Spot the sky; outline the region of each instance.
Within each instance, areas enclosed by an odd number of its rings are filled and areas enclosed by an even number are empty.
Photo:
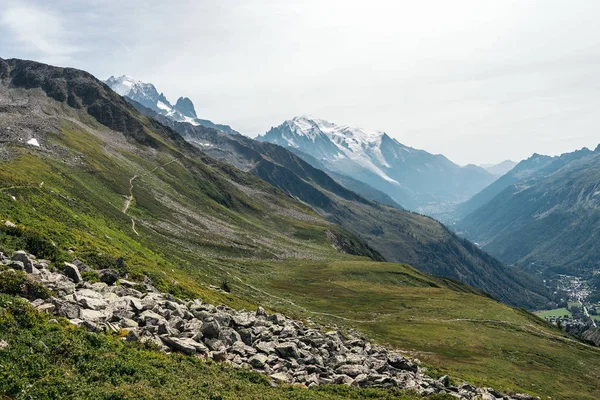
[[[100,79],[126,74],[154,85],[173,103],[181,95],[193,100],[199,117],[228,125],[251,137],[298,115],[311,115],[340,124],[354,124],[369,130],[380,130],[410,146],[441,154],[460,164],[496,163],[506,159],[520,160],[534,153],[554,155],[585,147],[595,148],[600,142],[600,10],[599,0],[526,0],[354,1],[350,0],[162,1],[145,0],[65,1],[4,0],[0,13],[0,57],[29,59],[87,70]]]

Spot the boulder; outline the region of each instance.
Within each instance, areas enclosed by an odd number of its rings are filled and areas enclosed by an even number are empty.
[[[218,339],[205,339],[205,343],[208,348],[212,351],[220,351],[226,348],[225,344],[220,340]]]
[[[139,319],[145,326],[157,326],[161,323],[165,322],[166,320],[160,315],[150,310],[146,310],[140,314]]]
[[[296,344],[295,344],[291,342],[286,342],[278,344],[275,347],[276,352],[280,354],[283,358],[299,358],[299,355],[298,350]]]
[[[290,377],[287,373],[283,372],[279,372],[271,375],[270,376],[275,382],[280,383],[289,383],[291,382],[291,378]]]
[[[259,351],[263,353],[268,355],[276,353],[275,344],[271,342],[258,342],[254,347]]]
[[[76,283],[82,282],[83,280],[81,276],[80,272],[77,266],[71,263],[66,262],[64,263],[64,267],[65,275],[67,276],[71,279]]]
[[[33,269],[33,263],[29,256],[25,251],[21,250],[14,252],[12,259],[14,261],[21,262],[23,263],[24,271],[30,273],[32,273]]]
[[[401,370],[405,370],[413,372],[417,372],[418,368],[416,364],[413,363],[407,359],[403,357],[393,353],[388,355],[388,364],[393,367]]]
[[[242,314],[237,314],[232,317],[232,321],[234,325],[243,328],[247,328],[252,326],[255,322],[256,318],[253,316],[249,314],[244,313]]]
[[[113,269],[106,269],[104,270],[99,271],[100,281],[106,283],[106,284],[111,286],[115,284],[118,280],[119,278],[119,272]]]
[[[65,317],[71,320],[72,319],[76,319],[80,318],[81,310],[79,306],[77,304],[69,302],[65,302],[58,305],[58,310],[57,315]]]
[[[212,319],[208,319],[206,320],[205,320],[201,328],[201,332],[204,337],[209,338],[216,338],[218,337],[221,330],[221,326],[220,325],[216,320]]]
[[[249,359],[249,362],[251,366],[258,369],[262,369],[266,363],[268,357],[264,354],[256,354]]]
[[[12,260],[6,265],[9,267],[15,270],[22,271],[26,270],[25,269],[23,262],[19,261]]]
[[[339,366],[336,370],[336,373],[350,376],[351,377],[357,377],[358,375],[365,374],[369,372],[368,368],[362,365],[358,365],[347,364]]]

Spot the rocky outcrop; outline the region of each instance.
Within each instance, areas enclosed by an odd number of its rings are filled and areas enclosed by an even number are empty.
[[[280,314],[270,314],[260,307],[255,311],[237,311],[223,305],[204,304],[200,299],[184,301],[169,294],[151,291],[144,293],[132,288],[145,286],[121,279],[117,284],[76,282],[81,276],[75,263],[65,265],[66,274],[49,271],[47,262],[23,253],[18,253],[19,265],[29,261],[37,272],[29,276],[52,290],[56,296],[46,299],[35,299],[30,303],[39,310],[67,318],[72,324],[82,326],[92,332],[108,331],[121,334],[126,341],[152,342],[164,352],[179,352],[187,355],[205,357],[241,368],[247,368],[269,376],[274,384],[296,384],[310,387],[322,384],[343,384],[361,387],[398,388],[413,390],[425,396],[440,393],[446,393],[462,399],[534,399],[526,395],[509,396],[488,388],[479,388],[466,384],[452,386],[447,376],[437,379],[427,376],[417,361],[369,342],[362,337],[337,330],[323,331]],[[11,265],[16,262],[0,253],[0,264]],[[146,287],[154,288],[147,281]]]

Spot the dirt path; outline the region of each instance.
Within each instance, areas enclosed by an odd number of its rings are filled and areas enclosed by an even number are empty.
[[[129,189],[129,193],[126,197],[122,209],[122,213],[126,215],[129,208],[131,204],[135,198],[133,194],[134,184],[134,180],[151,174],[160,168],[165,167],[179,159],[175,158],[170,161],[164,164],[157,166],[151,170],[141,175],[134,175],[129,181],[130,186]],[[139,236],[139,234],[135,226],[135,221],[133,217],[131,217],[132,229],[135,234]]]

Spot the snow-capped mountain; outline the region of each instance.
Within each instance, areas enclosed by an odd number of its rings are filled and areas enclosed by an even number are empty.
[[[198,118],[192,101],[186,97],[179,97],[174,106],[167,100],[163,93],[159,93],[155,86],[150,83],[145,83],[125,75],[118,77],[111,76],[105,82],[109,87],[120,95],[133,100],[139,103],[157,113],[178,122],[186,122],[196,126],[201,125],[220,130],[226,133],[237,134],[237,132],[230,127],[226,125],[215,124],[211,121]]]
[[[329,171],[346,175],[369,184],[386,193],[405,207],[415,210],[423,210],[429,207],[446,203],[454,203],[465,200],[491,183],[496,178],[482,168],[472,165],[461,167],[455,164],[442,155],[434,155],[425,151],[406,146],[382,131],[367,131],[354,125],[339,125],[321,119],[305,116],[289,119],[256,139],[295,149],[297,153],[305,153],[322,163]]]

